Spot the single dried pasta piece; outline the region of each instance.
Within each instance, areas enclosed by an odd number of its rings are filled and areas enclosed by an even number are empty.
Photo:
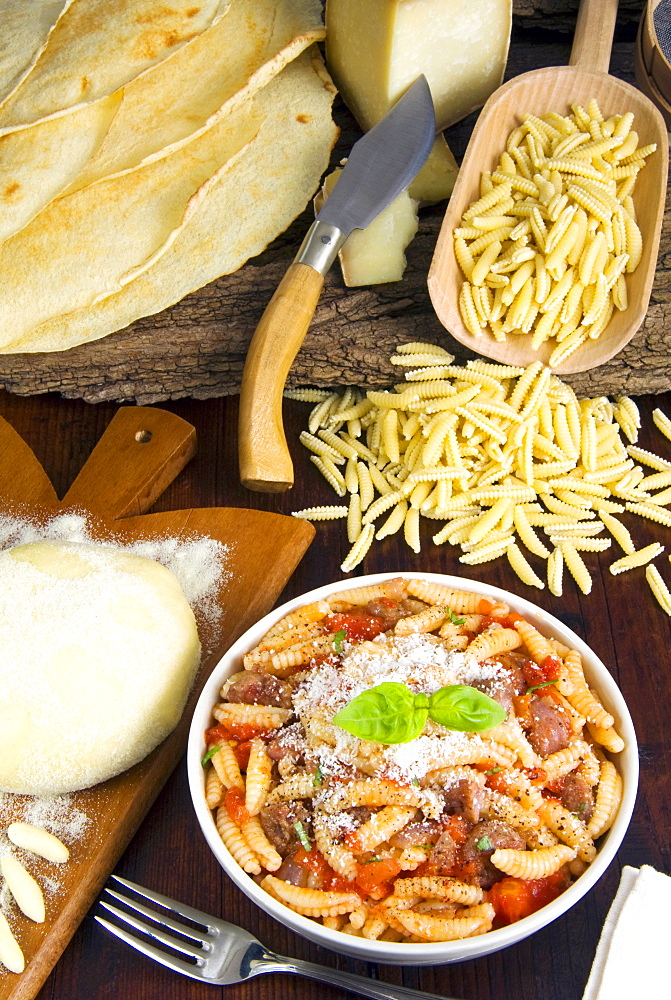
[[[490,857],[492,864],[507,875],[527,880],[545,878],[553,874],[565,864],[577,856],[577,848],[562,844],[556,845],[529,851],[510,849],[496,849]]]
[[[236,788],[243,790],[245,786],[240,770],[237,759],[229,742],[223,739],[219,744],[219,748],[213,755],[211,759],[212,764],[221,784],[226,788]]]
[[[650,562],[664,551],[664,547],[659,543],[652,543],[610,564],[609,569],[611,574],[615,575],[628,570],[645,565]]]
[[[601,769],[596,794],[596,799],[593,813],[587,825],[587,829],[593,840],[603,835],[611,826],[617,813],[622,797],[622,779],[611,761],[605,759],[601,765]]]
[[[246,791],[245,800],[245,807],[250,816],[256,816],[264,804],[270,788],[273,762],[267,753],[264,741],[256,736],[252,741],[246,775],[245,787]]]
[[[320,521],[340,519],[347,516],[348,508],[344,506],[334,505],[329,506],[325,506],[306,508],[298,511],[292,512],[292,516],[308,520]]]
[[[560,547],[555,547],[548,558],[547,565],[547,572],[548,588],[553,595],[558,597],[562,596],[563,590],[563,555]]]
[[[667,615],[671,615],[671,595],[658,570],[653,564],[646,567],[646,578],[655,598]]]
[[[213,810],[219,806],[223,800],[224,787],[215,769],[212,765],[208,769],[205,782],[205,798],[209,809]]]
[[[484,898],[483,890],[477,886],[464,883],[455,878],[447,876],[426,876],[422,877],[400,878],[394,882],[394,895],[403,898],[415,896],[449,900],[467,906],[471,906],[482,902]]]
[[[265,889],[271,890],[273,894],[299,912],[312,911],[309,915],[334,916],[357,909],[361,903],[361,898],[357,893],[335,892],[301,887],[292,885],[272,875],[267,875],[260,884]]]
[[[537,575],[519,548],[515,543],[506,547],[506,554],[509,562],[514,571],[522,582],[530,586],[534,586],[540,589],[544,589],[545,584]]]
[[[223,803],[217,808],[216,819],[216,827],[224,845],[241,868],[249,874],[257,875],[261,873],[261,866],[257,858],[248,845],[239,828],[230,817]]]
[[[560,546],[565,563],[568,569],[581,591],[586,595],[590,593],[592,588],[592,582],[590,574],[581,557],[575,547],[571,542],[563,541]]]
[[[258,815],[254,815],[240,825],[240,831],[249,848],[258,859],[264,869],[270,871],[276,871],[281,867],[282,858],[267,838],[260,822]]]
[[[523,642],[516,629],[502,628],[496,628],[478,635],[467,645],[467,650],[480,662],[500,653],[509,651],[518,648]]]
[[[328,457],[336,464],[344,464],[345,459],[341,452],[334,448],[329,444],[307,431],[302,431],[299,437],[300,442],[309,450],[314,454],[321,457]]]
[[[343,477],[331,459],[327,456],[310,455],[310,459],[339,497],[343,497],[347,493],[345,482]]]

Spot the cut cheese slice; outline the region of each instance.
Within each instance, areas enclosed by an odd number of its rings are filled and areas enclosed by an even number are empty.
[[[378,121],[421,73],[427,77],[435,103],[438,129],[443,129],[481,106],[501,82],[507,58],[511,26],[512,0],[381,0],[328,0],[326,9],[327,27],[327,65],[344,99],[363,128],[369,129]]]
[[[405,249],[417,232],[418,224],[417,210],[418,200],[411,198],[406,188],[363,230],[354,230],[338,253],[345,284],[350,287],[399,281],[402,277],[406,266]],[[319,210],[337,183],[341,170],[338,168],[326,177],[321,191],[315,200],[315,210]]]
[[[443,136],[439,135],[435,140],[426,162],[408,188],[408,192],[411,199],[415,199],[425,204],[433,204],[450,197],[454,187],[459,168],[453,155]]]

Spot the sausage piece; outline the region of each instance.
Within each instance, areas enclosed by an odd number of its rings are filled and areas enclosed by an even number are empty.
[[[592,816],[594,809],[594,800],[591,788],[581,775],[571,771],[563,780],[561,795],[562,804],[568,811],[576,814],[584,823],[588,823]]]
[[[491,863],[490,858],[494,850],[501,848],[520,850],[526,849],[526,843],[519,833],[514,828],[504,821],[495,819],[488,819],[477,824],[469,834],[461,848],[462,859],[466,862],[474,862],[478,865],[478,869],[472,877],[468,879],[484,889],[489,889],[496,882],[503,878],[504,874]]]
[[[285,708],[292,708],[292,687],[288,682],[267,673],[251,671],[246,671],[238,679],[233,681],[228,688],[226,695],[229,702],[271,706]]]
[[[527,733],[527,737],[532,747],[541,757],[545,757],[568,746],[571,730],[569,721],[565,713],[543,698],[534,697],[529,707],[530,721]]]

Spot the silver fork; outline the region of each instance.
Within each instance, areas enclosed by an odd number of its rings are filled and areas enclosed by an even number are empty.
[[[241,928],[114,875],[111,879],[117,888],[105,887],[105,896],[98,906],[116,919],[114,924],[97,912],[94,919],[111,933],[145,955],[165,966],[192,978],[218,985],[236,984],[264,973],[292,973],[330,984],[352,993],[378,1000],[447,1000],[444,997],[373,980],[343,971],[277,955],[265,948],[252,934]],[[158,912],[132,896],[134,896],[162,909]],[[137,932],[149,938],[154,944],[137,937]],[[117,889],[130,890],[130,897]]]

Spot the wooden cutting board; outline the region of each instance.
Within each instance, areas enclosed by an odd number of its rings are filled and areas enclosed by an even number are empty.
[[[208,536],[229,546],[225,577],[215,597],[222,613],[215,628],[196,611],[203,650],[203,662],[179,726],[147,759],[116,778],[72,796],[72,803],[92,820],[81,839],[71,846],[71,860],[60,867],[36,859],[29,867],[35,872],[59,879],[60,891],[47,899],[47,919],[41,926],[26,919],[17,920],[17,935],[27,960],[26,970],[20,976],[4,971],[0,975],[0,1000],[30,1000],[36,995],[182,754],[193,707],[208,674],[232,642],[255,621],[269,611],[315,535],[312,525],[299,519],[257,511],[231,508],[190,509],[154,514],[143,514],[196,452],[195,429],[184,420],[168,412],[150,408],[128,407],[119,410],[62,502],[32,451],[6,421],[0,419],[0,511],[44,519],[66,510],[86,511],[92,533],[102,541],[112,536],[123,543],[152,538]],[[48,743],[48,723],[45,719],[45,739]]]

